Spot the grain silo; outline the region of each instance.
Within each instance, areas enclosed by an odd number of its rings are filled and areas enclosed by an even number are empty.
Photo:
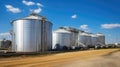
[[[43,52],[51,49],[52,43],[52,23],[45,18],[45,17],[38,15],[34,13],[31,13],[30,16],[23,18],[12,21],[12,23],[11,23],[13,27],[12,34],[13,38],[12,36],[13,42],[12,51],[15,52]]]
[[[79,48],[78,41],[78,36],[79,30],[75,28],[66,26],[62,27],[62,28],[72,33],[73,34],[73,38],[71,39],[73,39],[71,45],[71,49]]]
[[[91,35],[89,33],[85,32],[80,32],[78,35],[78,41],[79,45],[86,46],[87,47],[91,46],[92,42],[91,41]]]
[[[101,48],[104,47],[105,43],[105,36],[103,34],[99,33],[97,34],[91,34],[92,39],[91,37],[92,41],[92,46]]]
[[[71,32],[64,29],[59,29],[55,31],[53,31],[53,42],[52,49],[57,49],[58,50],[62,49],[66,49],[70,48],[73,41],[73,34]]]
[[[94,46],[99,45],[98,36],[94,34],[91,34],[92,46],[96,47]]]
[[[98,37],[98,41],[100,44],[101,45],[105,45],[105,35],[101,34],[103,33],[98,33],[96,34]]]

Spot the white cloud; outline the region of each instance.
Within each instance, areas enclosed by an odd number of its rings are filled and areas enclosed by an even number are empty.
[[[90,30],[88,26],[89,25],[84,24],[80,26],[80,29],[86,31],[86,32],[90,32]]]
[[[88,29],[88,25],[84,24],[80,26],[80,29],[85,29],[83,30]]]
[[[40,3],[37,3],[35,4],[39,7],[43,7],[44,6]]]
[[[102,24],[101,27],[105,29],[110,29],[120,27],[120,24],[116,23],[117,24]]]
[[[35,5],[35,3],[31,1],[29,1],[23,0],[22,3],[28,6]]]
[[[36,9],[34,9],[33,12],[35,13],[39,13],[43,10],[40,8]]]
[[[70,17],[74,19],[77,18],[77,15],[75,14]]]
[[[7,32],[5,33],[0,33],[0,36],[3,36],[6,35],[4,36],[9,35],[11,34]]]
[[[6,33],[0,33],[0,40],[2,40],[4,38],[8,40],[11,40],[12,38],[11,34],[8,32],[4,32]]]
[[[4,6],[8,9],[7,10],[13,13],[18,13],[22,11],[18,8],[16,8],[11,5],[6,5]]]
[[[39,13],[43,10],[40,8],[44,6],[40,3],[36,3],[32,1],[30,1],[22,0],[22,3],[28,6],[32,6],[33,5],[38,7],[38,9],[30,9],[29,8],[30,12]]]

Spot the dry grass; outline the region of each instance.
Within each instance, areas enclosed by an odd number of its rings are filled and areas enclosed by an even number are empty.
[[[50,67],[62,65],[69,63],[73,61],[80,60],[86,60],[90,58],[94,58],[100,56],[110,54],[112,52],[120,50],[118,49],[103,49],[99,50],[93,50],[85,51],[71,52],[56,54],[55,54],[44,56],[42,56],[38,57],[40,56],[32,57],[24,57],[10,58],[0,60],[0,67],[6,67],[4,66],[9,67],[29,67],[31,66],[34,67],[32,66],[37,67]]]

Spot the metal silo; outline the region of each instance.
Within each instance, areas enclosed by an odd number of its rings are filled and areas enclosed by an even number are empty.
[[[78,36],[79,30],[75,28],[67,26],[63,26],[65,27],[60,27],[72,33],[73,34],[72,39],[73,39],[71,43],[71,49],[79,48],[78,41]]]
[[[70,48],[71,45],[73,40],[73,34],[71,32],[64,29],[59,29],[53,32],[53,42],[52,49],[58,49],[56,50],[64,49],[64,47]]]
[[[98,41],[100,44],[101,45],[105,45],[105,35],[104,35],[100,33],[95,34],[98,36]]]
[[[23,18],[15,20],[12,22],[13,30],[12,29],[13,42],[12,51],[17,52],[42,52],[48,50],[50,50],[52,45],[52,23],[47,20],[46,19],[45,17],[38,15],[34,13],[33,13],[31,14],[30,15],[30,16]]]
[[[98,40],[98,36],[94,34],[91,35],[92,42],[92,46],[96,47],[94,46],[99,44]]]
[[[84,32],[80,32],[78,36],[78,41],[79,45],[86,46],[87,47],[91,45],[92,44],[91,39],[91,35],[88,33]]]

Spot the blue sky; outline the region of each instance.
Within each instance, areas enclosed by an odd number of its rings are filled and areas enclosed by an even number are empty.
[[[119,42],[120,44],[120,4],[120,0],[0,0],[0,33],[4,33],[9,31],[11,28],[10,22],[15,19],[27,16],[31,13],[29,12],[32,11],[38,13],[47,17],[53,24],[53,30],[57,29],[60,26],[69,26],[77,28],[94,33],[100,32],[106,35],[106,43],[114,43]]]

